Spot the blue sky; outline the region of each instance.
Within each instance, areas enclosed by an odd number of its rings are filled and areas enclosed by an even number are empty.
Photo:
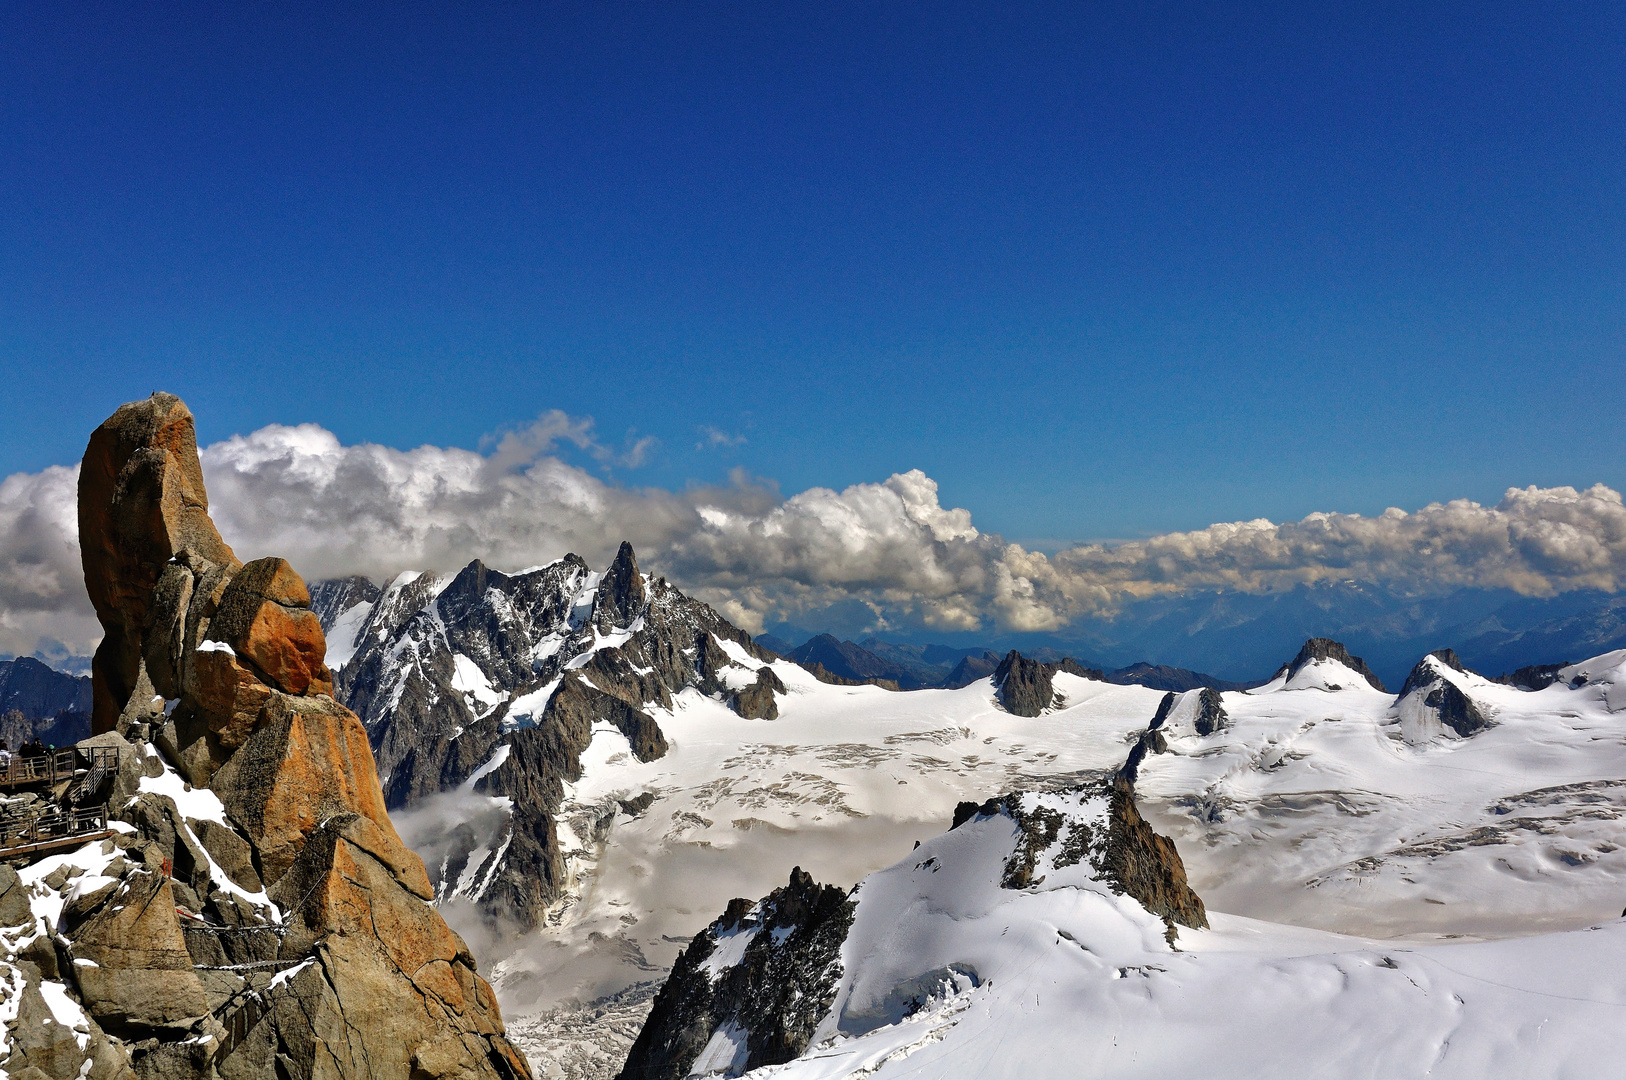
[[[88,431],[120,402],[165,387],[190,401],[205,443],[274,422],[317,421],[347,442],[466,447],[554,408],[593,418],[606,443],[653,435],[660,443],[640,467],[610,466],[615,483],[680,489],[742,467],[792,492],[922,469],[983,528],[1039,546],[1329,510],[1367,513],[1463,496],[1493,503],[1509,485],[1625,483],[1626,9],[1616,5],[1029,5],[278,5],[80,5],[18,9],[0,36],[0,344],[7,403],[0,475],[77,460]]]

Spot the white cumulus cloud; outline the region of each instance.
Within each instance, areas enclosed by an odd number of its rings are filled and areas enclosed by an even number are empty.
[[[1238,521],[1121,544],[1075,547],[1047,556],[977,530],[968,510],[942,506],[935,481],[917,469],[839,491],[817,487],[783,498],[771,485],[737,470],[729,484],[676,492],[619,485],[567,463],[551,452],[562,441],[623,464],[648,451],[630,435],[623,451],[607,450],[595,441],[590,422],[555,412],[495,440],[486,452],[426,446],[406,451],[374,444],[347,446],[319,425],[271,426],[208,446],[201,452],[214,518],[242,558],[283,554],[310,579],[354,573],[381,579],[405,569],[452,570],[477,557],[502,570],[534,565],[573,551],[600,566],[624,538],[633,542],[644,565],[713,603],[735,622],[756,632],[766,619],[806,617],[838,604],[863,604],[881,627],[1045,631],[1155,595],[1209,588],[1266,593],[1324,580],[1361,580],[1426,593],[1465,587],[1506,588],[1537,597],[1585,587],[1616,592],[1626,578],[1626,511],[1619,493],[1606,487],[1514,488],[1492,507],[1461,500],[1375,516],[1317,513],[1296,522]],[[99,635],[80,577],[74,500],[77,469],[57,467],[0,481],[0,652],[89,651]]]

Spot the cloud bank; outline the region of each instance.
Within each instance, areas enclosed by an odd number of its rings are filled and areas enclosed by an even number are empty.
[[[770,484],[737,471],[728,485],[675,492],[619,485],[568,463],[552,451],[568,442],[600,461],[635,462],[645,445],[630,437],[621,452],[601,447],[587,422],[555,412],[503,436],[484,452],[426,446],[406,451],[372,444],[346,446],[319,425],[271,426],[209,446],[201,452],[215,521],[242,558],[284,554],[310,579],[359,573],[380,580],[405,569],[452,570],[477,557],[502,570],[537,565],[572,551],[601,566],[622,539],[632,540],[646,569],[666,575],[753,632],[767,621],[805,619],[838,604],[865,604],[878,628],[1054,632],[1083,617],[1108,615],[1141,598],[1207,589],[1270,593],[1321,581],[1355,580],[1427,595],[1465,587],[1502,588],[1537,597],[1583,588],[1617,591],[1626,579],[1626,511],[1620,493],[1604,486],[1510,489],[1494,507],[1461,500],[1370,517],[1319,512],[1296,522],[1239,521],[1122,544],[1081,546],[1046,556],[976,529],[969,510],[942,507],[935,480],[916,470],[838,491],[817,487],[785,498]],[[57,467],[0,480],[0,653],[85,654],[100,635],[84,593],[77,550],[74,468]]]

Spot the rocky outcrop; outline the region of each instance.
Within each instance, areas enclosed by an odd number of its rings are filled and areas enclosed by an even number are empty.
[[[1570,660],[1552,664],[1528,665],[1497,677],[1492,681],[1530,691],[1537,691],[1560,681],[1559,672],[1572,665]]]
[[[157,612],[159,578],[174,567],[190,578],[200,575],[222,582],[242,566],[210,520],[191,413],[178,397],[157,392],[148,399],[123,405],[93,433],[80,468],[78,506],[79,532],[86,587],[105,634],[93,660],[94,695],[93,731],[110,731],[135,688],[150,637],[159,654],[172,647],[175,614],[184,601],[178,573],[164,591],[169,610]],[[154,685],[168,698],[173,687],[154,678]]]
[[[1053,687],[1054,674],[1060,672],[1099,681],[1103,672],[1082,666],[1069,657],[1053,662],[1041,662],[1024,656],[1012,649],[999,663],[992,676],[997,700],[1007,711],[1020,716],[1037,717],[1047,709],[1060,706],[1063,702]]]
[[[700,932],[679,957],[620,1073],[620,1080],[679,1080],[694,1073],[732,1075],[794,1059],[806,1049],[817,1026],[832,1004],[841,977],[840,948],[851,925],[855,904],[841,888],[818,884],[798,867],[792,870],[788,884],[756,903],[735,898],[722,916]]]
[[[1490,726],[1491,720],[1458,683],[1476,675],[1463,666],[1453,650],[1443,649],[1431,653],[1420,660],[1408,675],[1395,706],[1405,737],[1412,742],[1424,742],[1444,726],[1460,737],[1468,737]]]
[[[1009,712],[1017,716],[1037,717],[1045,710],[1055,705],[1056,694],[1053,688],[1054,670],[1048,665],[1026,658],[1019,651],[1011,650],[1002,660],[994,673],[993,680],[998,701]]]
[[[1198,699],[1193,724],[1196,734],[1200,736],[1208,736],[1223,728],[1228,720],[1220,693],[1212,688],[1205,687],[1197,691]]]
[[[1454,650],[1447,648],[1432,651],[1415,665],[1408,675],[1398,696],[1404,697],[1416,690],[1439,680],[1439,664],[1462,675],[1472,674],[1462,663]]]
[[[122,832],[74,854],[74,862],[27,888],[60,917],[33,938],[57,947],[21,955],[78,1002],[103,1043],[85,1042],[86,1075],[421,1078],[526,1078],[529,1068],[506,1041],[496,1003],[463,943],[426,901],[434,895],[421,860],[402,844],[389,819],[365,728],[354,714],[331,698],[323,632],[302,579],[280,558],[240,564],[209,519],[190,413],[176,397],[160,394],[123,407],[92,436],[80,476],[80,519],[87,587],[107,635],[93,665],[96,744],[119,752],[119,767],[103,781]],[[5,1064],[14,1076],[30,1064],[53,1076],[79,1075],[43,1065],[31,1055]],[[0,914],[15,915],[12,889],[0,888]]]
[[[779,715],[776,694],[786,693],[786,687],[770,667],[764,666],[758,669],[755,683],[734,692],[731,701],[732,707],[743,718],[777,719]]]
[[[1034,805],[1020,792],[976,804],[964,801],[957,806],[951,830],[975,819],[1005,814],[1015,822],[1019,835],[1001,883],[1004,888],[1023,889],[1042,880],[1037,869],[1044,863],[1056,868],[1086,863],[1117,892],[1130,896],[1167,922],[1172,939],[1175,924],[1201,929],[1208,925],[1203,902],[1189,886],[1182,861],[1172,840],[1155,832],[1140,815],[1133,794],[1132,782],[1121,773],[1109,780],[1074,791],[1080,805],[1096,804],[1104,811],[1092,820],[1089,814],[1070,817],[1044,805]]]
[[[1376,690],[1387,693],[1383,683],[1361,658],[1350,654],[1343,644],[1328,638],[1310,638],[1304,644],[1295,658],[1278,669],[1273,678],[1281,678],[1285,676],[1290,679],[1312,662],[1329,660],[1337,662],[1357,673]]]

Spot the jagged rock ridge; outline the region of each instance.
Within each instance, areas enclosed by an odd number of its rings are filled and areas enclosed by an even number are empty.
[[[503,833],[488,844],[471,834],[458,838],[430,875],[439,897],[461,896],[480,903],[490,915],[534,926],[569,887],[557,826],[564,785],[581,779],[581,759],[597,723],[611,723],[627,738],[632,755],[645,762],[663,756],[669,744],[657,718],[673,711],[675,695],[690,689],[724,702],[742,717],[773,720],[785,687],[767,665],[778,658],[706,605],[640,570],[632,545],[624,543],[602,575],[573,554],[547,566],[509,575],[474,561],[452,577],[404,574],[377,591],[358,579],[318,584],[313,601],[327,628],[344,627],[336,692],[365,722],[391,807],[409,807],[436,793],[466,785],[473,793],[512,800]]]
[[[1054,662],[1042,662],[1025,657],[1018,650],[1011,650],[1000,662],[993,675],[997,699],[1006,710],[1018,716],[1037,717],[1048,709],[1059,706],[1060,699],[1052,684],[1056,672],[1065,672],[1079,677],[1100,681],[1103,677],[1100,671],[1086,668],[1069,658]]]
[[[832,1001],[842,972],[838,952],[853,919],[855,904],[841,888],[818,884],[797,866],[787,884],[756,903],[736,898],[721,917],[702,930],[680,955],[622,1069],[620,1080],[675,1080],[696,1073],[723,1072],[730,1075],[791,1060],[803,1052]]]
[[[848,894],[833,886],[819,886],[797,867],[788,884],[757,903],[735,898],[722,916],[700,932],[678,959],[620,1073],[619,1080],[673,1080],[692,1075],[733,1075],[799,1057],[820,1034],[836,1030],[857,1033],[908,1014],[945,987],[976,985],[976,972],[963,966],[919,972],[898,985],[877,1007],[838,1006],[844,976],[843,947],[865,902],[865,882]],[[1133,756],[1112,778],[1063,791],[1009,794],[983,803],[961,802],[956,809],[950,833],[973,823],[1010,822],[998,884],[1005,890],[1037,890],[1051,876],[1080,867],[1114,894],[1127,896],[1164,922],[1169,943],[1177,937],[1176,925],[1207,928],[1206,907],[1190,886],[1173,841],[1156,833],[1138,812],[1133,789]],[[1008,666],[1045,667],[1011,652]],[[1152,727],[1164,720],[1176,695],[1169,694]],[[927,855],[914,870],[930,870],[937,859]],[[1219,695],[1205,689],[1192,696]]]

